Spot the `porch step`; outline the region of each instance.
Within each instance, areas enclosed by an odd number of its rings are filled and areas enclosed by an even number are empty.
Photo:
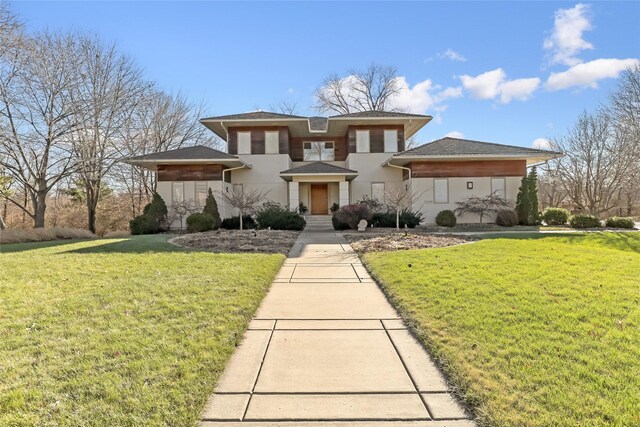
[[[306,225],[305,230],[310,231],[316,231],[333,230],[332,219],[331,221],[332,215],[305,215]]]

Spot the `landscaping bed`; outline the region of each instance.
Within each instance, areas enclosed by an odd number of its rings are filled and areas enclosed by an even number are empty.
[[[435,249],[363,254],[363,259],[389,298],[419,338],[437,359],[452,383],[475,413],[481,425],[504,426],[533,426],[566,425],[579,426],[640,425],[640,287],[640,233],[609,233],[533,234],[485,236],[474,244]]]
[[[354,250],[360,253],[402,250],[430,248],[439,248],[459,245],[474,241],[476,239],[466,236],[442,235],[407,233],[396,232],[372,236],[371,234],[344,234],[345,238],[351,243]]]
[[[217,230],[207,232],[182,235],[171,239],[170,243],[183,247],[194,248],[211,252],[217,252],[236,253],[241,252],[264,253],[273,253],[288,254],[296,239],[299,234],[299,231],[255,230]]]

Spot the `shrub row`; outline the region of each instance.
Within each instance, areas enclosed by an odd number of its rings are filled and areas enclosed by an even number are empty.
[[[357,229],[359,222],[364,219],[371,225],[375,227],[382,227],[395,228],[397,224],[396,212],[392,211],[372,213],[368,203],[361,202],[356,204],[348,205],[341,207],[335,211],[332,217],[332,223],[335,230]],[[399,226],[402,228],[414,228],[420,224],[423,220],[423,215],[419,212],[414,212],[408,209],[404,209],[400,214],[399,219]],[[369,203],[370,199],[364,201]]]
[[[606,227],[617,228],[633,229],[635,225],[633,218],[629,217],[610,217],[605,220]]]
[[[577,228],[581,229],[588,228],[595,228],[600,227],[600,220],[596,216],[585,214],[578,214],[572,215],[569,219],[569,225],[573,228]]]
[[[569,211],[563,208],[559,208],[549,207],[544,210],[542,214],[542,218],[544,222],[548,225],[554,225],[552,226],[562,225],[566,224],[571,216]]]

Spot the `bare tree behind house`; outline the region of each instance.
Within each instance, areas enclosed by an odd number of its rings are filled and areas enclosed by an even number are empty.
[[[403,210],[407,209],[411,209],[413,205],[421,195],[423,193],[418,193],[412,190],[408,184],[402,183],[392,184],[394,183],[387,183],[384,190],[383,203],[396,213],[396,229],[400,230],[400,216]]]
[[[270,106],[270,110],[283,114],[292,115],[299,115],[298,106],[297,102],[293,101],[282,100],[277,103]]]
[[[75,70],[73,56],[75,41],[71,36],[48,33],[42,33],[28,39],[24,38],[20,47],[9,57],[1,57],[0,88],[0,161],[8,176],[19,186],[24,188],[24,200],[12,196],[7,199],[32,219],[35,227],[44,227],[47,195],[58,182],[71,174],[75,165],[69,140],[71,134],[77,130],[77,106],[69,101],[70,93],[79,83],[79,77]]]
[[[224,191],[220,191],[219,193],[222,199],[232,207],[238,209],[240,218],[240,229],[243,230],[243,216],[254,212],[265,198],[268,193],[257,189],[251,189],[253,190],[231,191],[230,192]]]
[[[399,93],[401,88],[397,71],[394,67],[372,64],[366,70],[358,71],[352,71],[345,77],[333,74],[324,79],[323,83],[315,92],[316,103],[314,108],[321,113],[327,113],[346,114],[363,111],[390,111],[395,110],[391,104],[393,97]]]
[[[97,38],[80,36],[78,40],[76,57],[82,78],[80,83],[71,92],[72,100],[78,107],[77,121],[79,125],[76,131],[71,134],[73,149],[77,164],[77,171],[85,191],[88,229],[92,232],[96,233],[96,214],[104,179],[119,158],[120,130],[126,122],[126,117],[135,109],[140,101],[144,86],[141,77],[141,71],[131,59],[119,53],[114,45],[106,45]]]
[[[483,217],[491,213],[496,213],[498,210],[510,207],[508,202],[494,193],[483,197],[472,196],[463,201],[455,202],[458,207],[454,210],[458,216],[469,214],[477,215],[481,225],[483,222]]]

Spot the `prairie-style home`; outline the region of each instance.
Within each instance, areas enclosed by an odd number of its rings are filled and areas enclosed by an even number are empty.
[[[405,142],[431,120],[430,116],[404,113],[372,111],[326,117],[306,117],[259,111],[205,118],[200,122],[227,143],[227,153],[200,145],[130,158],[127,162],[157,171],[157,190],[169,207],[190,200],[196,206],[203,205],[209,187],[216,194],[257,188],[267,192],[266,199],[297,210],[301,202],[311,215],[329,215],[332,205],[344,206],[369,197],[384,202],[385,187],[404,185],[417,196],[413,209],[423,212],[426,223],[432,223],[440,210],[456,208],[456,202],[472,196],[483,196],[494,193],[514,202],[522,176],[526,175],[527,166],[557,157],[560,153],[529,148],[446,137],[406,151]],[[235,212],[217,196],[221,217],[231,217]],[[462,217],[458,222],[478,222],[476,217]]]

